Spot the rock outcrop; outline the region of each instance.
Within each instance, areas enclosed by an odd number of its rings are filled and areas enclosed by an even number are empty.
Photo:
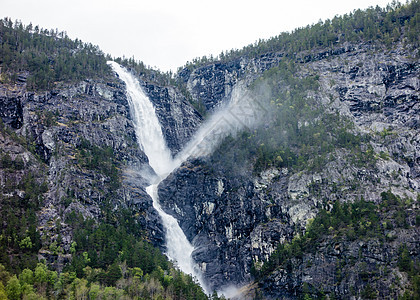
[[[230,98],[234,85],[240,81],[250,82],[257,77],[263,72],[278,64],[283,56],[283,53],[269,53],[260,56],[259,58],[252,59],[244,57],[223,63],[218,63],[211,64],[192,70],[186,68],[178,73],[178,80],[186,84],[188,90],[196,103],[202,103],[207,111],[212,111],[222,103]]]
[[[183,95],[173,87],[169,86],[165,87],[158,86],[144,81],[142,85],[146,93],[155,106],[157,115],[161,124],[164,135],[168,146],[175,156],[191,138],[193,134],[202,122],[202,117],[187,101],[184,95]]]
[[[416,199],[420,191],[419,164],[420,160],[419,109],[419,64],[401,47],[386,51],[368,45],[348,46],[335,51],[306,55],[300,63],[302,78],[310,74],[319,76],[320,89],[307,96],[315,99],[329,113],[337,113],[350,119],[357,132],[369,135],[376,160],[373,165],[360,167],[347,159],[347,153],[340,150],[330,157],[330,161],[321,172],[306,171],[294,173],[286,169],[272,169],[257,175],[249,174],[243,177],[228,176],[229,171],[219,172],[205,159],[186,163],[163,182],[159,189],[159,196],[165,210],[175,216],[189,239],[197,247],[193,256],[203,270],[211,288],[222,289],[230,285],[240,285],[250,281],[250,271],[254,263],[265,261],[275,249],[277,244],[291,239],[324,205],[338,201],[352,201],[362,198],[377,203],[381,201],[381,192],[389,190],[402,197]],[[262,289],[268,298],[296,298],[304,282],[317,287],[336,284],[333,274],[341,258],[349,259],[360,248],[366,257],[371,257],[381,250],[378,241],[370,241],[362,247],[357,242],[340,245],[340,255],[336,254],[333,245],[324,244],[318,253],[299,262],[293,268],[293,274],[286,270],[279,270],[262,283]],[[281,58],[281,55],[268,56],[270,63],[266,63],[266,57],[251,60],[243,59],[230,62],[213,64],[191,71],[185,69],[179,75],[186,83],[195,100],[201,101],[209,111],[226,99],[232,87],[240,79],[254,78]],[[348,295],[356,280],[364,280],[352,274],[361,268],[348,271],[350,277],[335,288],[336,295]],[[413,239],[395,241],[383,255],[387,257],[395,257],[399,243],[407,242],[417,246],[420,239],[414,238],[417,227],[406,234]],[[376,268],[389,267],[395,269],[396,265],[388,259],[375,258]],[[368,258],[358,260],[358,264],[373,268]],[[315,263],[311,266],[305,266],[306,259]],[[363,288],[367,284],[357,284]]]

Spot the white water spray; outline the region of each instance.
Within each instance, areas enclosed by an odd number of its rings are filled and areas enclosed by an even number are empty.
[[[255,100],[240,82],[234,86],[229,102],[217,109],[196,132],[191,140],[177,156],[174,163],[178,166],[189,158],[194,157],[196,158],[206,156],[211,154],[223,139],[230,135],[234,134],[244,128],[252,128],[261,121],[263,115],[267,112],[263,105]]]
[[[143,91],[138,81],[128,72],[115,62],[109,62],[109,63],[122,81],[126,82],[126,90],[127,98],[135,127],[135,131],[139,144],[143,151],[148,157],[150,165],[159,177],[169,173],[173,170],[173,164],[170,151],[167,146],[162,133],[161,126],[155,112],[154,106],[153,105]]]
[[[107,62],[126,84],[126,92],[136,129],[136,135],[141,148],[147,156],[150,164],[157,176],[149,179],[153,184],[147,187],[146,191],[153,200],[153,206],[158,212],[162,219],[163,225],[166,230],[166,244],[168,257],[176,262],[180,269],[196,278],[207,294],[209,293],[204,282],[201,271],[194,263],[192,256],[194,248],[185,236],[176,219],[163,211],[160,205],[157,192],[159,183],[190,157],[201,157],[211,154],[215,147],[227,136],[245,127],[252,127],[259,121],[266,111],[259,103],[253,100],[245,91],[240,84],[236,85],[232,92],[230,102],[218,110],[203,124],[183,150],[173,159],[164,139],[161,126],[155,112],[153,105],[143,91],[138,82],[132,75],[115,62]]]

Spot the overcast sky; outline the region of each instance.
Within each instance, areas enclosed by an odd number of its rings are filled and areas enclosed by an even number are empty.
[[[351,12],[355,9],[378,5],[384,7],[392,0],[252,0],[213,0],[209,1],[189,0],[116,0],[0,0],[0,17],[8,17],[20,20],[25,24],[39,25],[44,28],[65,31],[73,39],[77,38],[99,46],[104,52],[116,56],[134,57],[148,65],[166,71],[170,69],[174,70],[196,57],[212,54],[216,56],[222,51],[245,46],[261,38],[265,39],[279,34],[284,31],[288,31],[339,15]]]

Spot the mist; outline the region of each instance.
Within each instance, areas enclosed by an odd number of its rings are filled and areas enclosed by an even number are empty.
[[[226,137],[235,135],[242,130],[246,129],[250,130],[262,124],[263,117],[267,115],[268,111],[263,98],[257,99],[256,95],[247,88],[243,82],[238,82],[233,88],[230,99],[227,103],[222,104],[201,126],[190,141],[185,147],[174,159],[178,166],[187,159],[203,157],[207,156],[213,153],[214,151]]]

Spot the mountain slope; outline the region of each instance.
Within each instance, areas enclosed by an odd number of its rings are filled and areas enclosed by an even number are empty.
[[[78,297],[87,293],[104,297],[149,297],[163,294],[176,299],[187,297],[191,299],[206,298],[200,287],[188,276],[177,270],[155,246],[163,246],[164,233],[157,214],[152,207],[152,201],[144,191],[145,181],[138,173],[147,169],[147,158],[138,147],[123,85],[106,64],[106,57],[93,46],[68,40],[64,35],[23,26],[19,23],[9,24],[9,20],[2,20],[0,34],[2,46],[0,99],[1,133],[1,198],[0,206],[2,215],[0,249],[1,278],[0,294],[6,290],[8,298],[33,297],[57,298]],[[169,87],[154,87],[154,82],[149,80],[141,82],[156,100],[162,120],[174,127],[167,130],[172,151],[177,151],[188,138],[201,119],[180,93]],[[49,280],[36,277],[37,272],[44,272]],[[62,71],[61,59],[68,68],[68,73]],[[176,115],[167,115],[167,109],[178,111]],[[11,49],[10,59],[4,53]],[[45,264],[53,270],[47,272]],[[12,274],[18,274],[18,282]],[[33,66],[35,59],[40,65]],[[42,74],[43,70],[49,70],[47,74]]]
[[[193,100],[210,110],[228,98],[237,81],[246,81],[257,95],[254,101],[267,104],[267,118],[262,127],[226,139],[210,158],[192,162],[177,171],[162,184],[160,194],[168,211],[178,217],[185,232],[197,247],[195,258],[201,262],[210,284],[218,288],[249,282],[253,272],[261,289],[259,295],[275,298],[292,298],[325,294],[341,298],[352,294],[382,297],[411,292],[418,279],[409,274],[401,284],[397,249],[408,247],[413,267],[412,274],[418,274],[418,229],[419,157],[419,110],[418,51],[406,33],[419,31],[416,19],[419,4],[415,1],[407,5],[384,11],[374,9],[335,19],[336,27],[327,22],[299,30],[289,38],[296,38],[296,44],[313,39],[313,43],[297,49],[284,47],[285,35],[232,54],[219,63],[197,62],[180,71],[179,78],[191,93]],[[356,242],[321,231],[324,244],[319,245],[321,259],[312,255],[304,245],[298,257],[280,258],[275,250],[282,245],[293,245],[293,238],[305,234],[307,222],[316,217],[317,212],[330,211],[337,201],[348,203],[366,201],[375,216],[377,237],[367,236],[368,247],[364,241],[366,232],[359,232],[349,224],[349,234]],[[395,204],[384,208],[381,194],[389,191],[399,197]],[[386,267],[392,275],[359,277],[359,273],[374,273]],[[333,43],[327,47],[320,43],[327,32],[334,32]],[[341,247],[340,242],[345,243],[342,255],[327,252],[328,247]],[[344,281],[335,271],[353,262],[357,267],[345,269]],[[369,260],[363,256],[373,257],[386,248],[388,259],[379,258]],[[277,261],[269,272],[263,268],[265,261]],[[384,38],[392,31],[403,33],[390,40]],[[340,231],[340,225],[326,225],[333,232]],[[364,255],[352,257],[356,246]],[[396,225],[390,216],[405,219]],[[370,25],[377,34],[372,37]],[[362,218],[358,222],[373,222]],[[315,259],[320,265],[315,268]]]
[[[173,77],[147,68],[133,60],[116,59],[138,76],[140,83],[155,106],[166,139],[173,154],[178,153],[209,115],[227,102],[238,83],[245,87],[265,116],[259,127],[245,129],[225,138],[210,156],[187,161],[159,186],[159,195],[164,209],[178,219],[186,235],[196,248],[193,256],[204,272],[210,287],[217,290],[241,286],[242,297],[255,298],[374,298],[417,297],[419,284],[419,212],[420,174],[418,37],[419,33],[419,0],[404,5],[394,4],[385,9],[375,8],[355,12],[250,45],[241,50],[223,53],[215,60],[201,59],[185,66]],[[137,144],[123,84],[106,65],[107,58],[97,47],[68,39],[64,34],[11,23],[8,19],[0,22],[1,56],[0,115],[4,123],[1,127],[1,262],[7,269],[0,278],[10,299],[34,293],[48,298],[96,294],[130,298],[159,296],[178,299],[206,297],[190,278],[177,271],[151,244],[164,251],[164,230],[144,188],[149,184],[140,174],[150,171],[146,157]],[[48,275],[49,282],[22,276],[37,271]],[[36,264],[38,257],[58,273]]]

